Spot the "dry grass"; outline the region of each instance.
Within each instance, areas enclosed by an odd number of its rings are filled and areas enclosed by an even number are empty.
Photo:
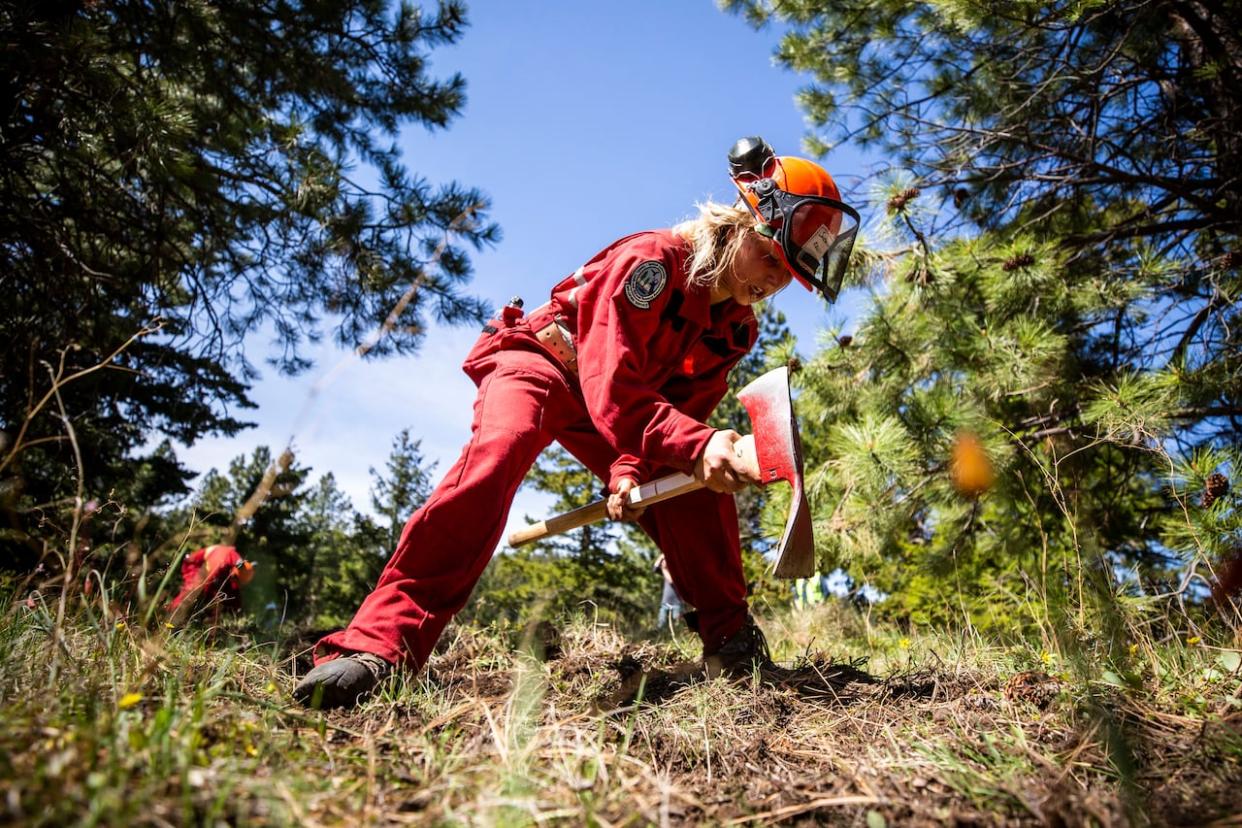
[[[245,629],[222,629],[211,643],[201,632],[142,631],[81,615],[65,631],[61,676],[48,684],[52,615],[21,603],[6,608],[0,635],[0,818],[28,824],[356,824],[579,825],[828,823],[858,825],[1204,824],[1239,812],[1242,754],[1236,673],[1199,681],[1214,651],[1191,652],[1174,684],[1155,675],[1127,692],[1103,684],[1076,685],[1025,649],[987,647],[975,641],[873,629],[854,611],[839,607],[763,621],[787,670],[733,681],[696,679],[660,688],[658,680],[694,654],[691,641],[628,643],[611,630],[578,620],[561,631],[558,653],[542,661],[521,645],[489,631],[452,629],[426,672],[391,683],[360,710],[320,715],[288,705],[292,674],[305,668],[305,652],[292,645],[259,645]],[[625,677],[640,669],[651,673],[641,701],[616,706]]]

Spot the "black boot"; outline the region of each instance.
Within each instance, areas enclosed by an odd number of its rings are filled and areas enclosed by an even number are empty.
[[[772,664],[766,639],[752,617],[748,615],[745,624],[714,653],[704,655],[704,665],[708,677],[713,678],[722,674],[733,675],[745,675],[751,673],[756,667],[767,668]]]
[[[294,687],[293,696],[298,702],[315,709],[324,709],[336,707],[352,707],[370,695],[377,686],[392,673],[392,665],[377,655],[359,652],[349,654],[316,666]]]

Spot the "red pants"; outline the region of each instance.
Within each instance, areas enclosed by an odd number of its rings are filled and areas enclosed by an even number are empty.
[[[503,331],[480,340],[463,366],[478,386],[470,441],[436,490],[407,523],[399,543],[372,593],[367,597],[346,629],[323,638],[315,649],[316,664],[353,651],[368,652],[416,668],[424,664],[447,623],[464,604],[496,548],[518,486],[543,449],[555,439],[604,481],[616,453],[594,429],[575,384],[544,354],[534,349],[533,340],[523,328]],[[704,489],[649,507],[640,522],[664,554],[679,594],[699,612],[699,633],[709,654],[740,629],[748,612],[734,498]]]

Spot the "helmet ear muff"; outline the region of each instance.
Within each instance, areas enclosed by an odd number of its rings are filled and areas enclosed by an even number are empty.
[[[769,239],[774,239],[776,235],[776,231],[770,224],[763,222],[756,222],[753,229],[762,236]]]

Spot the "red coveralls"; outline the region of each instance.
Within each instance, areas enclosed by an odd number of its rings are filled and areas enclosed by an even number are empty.
[[[194,592],[199,596],[196,600],[211,600],[219,594],[225,603],[236,605],[240,596],[241,584],[236,567],[243,559],[235,547],[218,545],[198,549],[186,556],[182,563],[181,573],[182,585],[179,592],[170,603],[168,609],[174,611]]]
[[[681,237],[666,230],[635,234],[615,242],[554,288],[550,302],[521,319],[492,320],[462,366],[478,386],[470,441],[435,491],[409,521],[378,583],[346,629],[325,637],[316,647],[316,664],[352,651],[370,652],[398,665],[422,666],[449,620],[463,606],[498,544],[516,489],[542,450],[555,440],[611,486],[625,475],[641,482],[674,469],[689,473],[715,430],[703,423],[724,396],[728,372],[757,339],[757,324],[751,309],[728,300],[712,306],[708,289],[688,285],[685,270],[691,246]],[[741,627],[748,613],[734,497],[704,489],[649,507],[639,522],[664,554],[680,595],[697,610],[705,652],[710,655]],[[557,317],[572,335],[576,352],[576,375],[534,334]]]

